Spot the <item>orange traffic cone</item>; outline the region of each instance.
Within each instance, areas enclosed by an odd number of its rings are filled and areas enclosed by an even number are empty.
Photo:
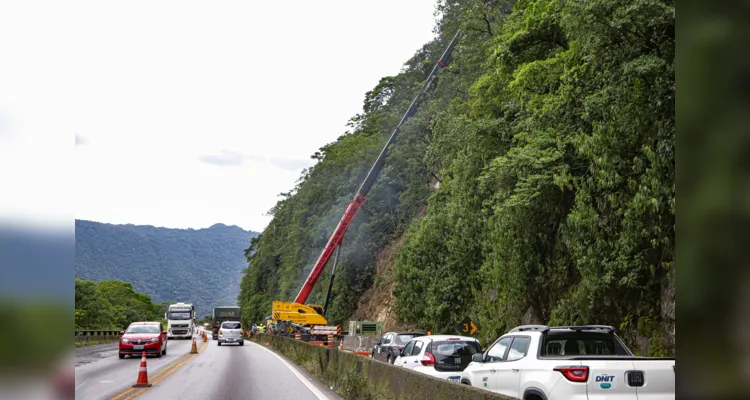
[[[148,382],[147,366],[146,361],[146,352],[144,351],[142,355],[137,382],[133,387],[149,387],[153,386]]]
[[[344,350],[343,341],[340,341],[339,344],[339,350],[343,351]]]
[[[195,338],[193,338],[192,343],[192,347],[190,353],[191,354],[198,354],[196,345],[196,341]]]

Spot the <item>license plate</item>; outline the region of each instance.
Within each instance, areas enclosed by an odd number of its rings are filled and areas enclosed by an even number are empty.
[[[143,350],[144,348],[144,346],[142,345],[137,345],[133,346],[133,349],[136,350]]]
[[[449,377],[448,380],[451,381],[455,382],[459,382],[460,378],[461,377],[455,376],[453,377]]]
[[[459,364],[461,363],[461,359],[459,358],[455,358],[454,361],[455,364]]]

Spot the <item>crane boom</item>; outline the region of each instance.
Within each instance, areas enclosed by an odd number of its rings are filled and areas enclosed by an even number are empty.
[[[437,62],[420,90],[414,98],[411,104],[392,133],[353,199],[348,204],[344,211],[341,219],[312,269],[300,291],[295,299],[295,303],[304,304],[321,275],[327,263],[337,247],[341,245],[344,236],[350,224],[357,212],[367,200],[366,196],[382,170],[389,148],[395,141],[400,131],[402,124],[410,117],[416,113],[421,95],[432,82],[438,70],[442,67],[446,67],[450,61],[452,52],[460,33],[458,30]],[[329,291],[326,296],[326,308],[330,292],[330,284]]]

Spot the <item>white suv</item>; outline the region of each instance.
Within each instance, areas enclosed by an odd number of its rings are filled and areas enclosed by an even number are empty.
[[[477,339],[471,337],[440,335],[415,337],[405,346],[400,355],[394,361],[395,366],[409,369],[442,379],[447,379],[456,383],[460,382],[460,374],[471,361],[474,354],[481,354],[481,348]]]
[[[226,321],[221,324],[219,329],[218,342],[218,346],[228,343],[236,343],[243,347],[244,343],[244,339],[241,324],[239,321]]]

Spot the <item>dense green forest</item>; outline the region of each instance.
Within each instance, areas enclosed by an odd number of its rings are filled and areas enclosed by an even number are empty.
[[[303,172],[296,186],[270,210],[273,220],[260,236],[252,240],[240,298],[246,320],[259,320],[269,314],[271,300],[292,300],[383,144],[453,34],[459,29],[463,32],[449,67],[441,72],[429,99],[404,127],[363,210],[357,215],[344,240],[329,315],[331,322],[342,324],[354,313],[360,296],[371,286],[394,281],[395,312],[401,324],[447,333],[467,315],[478,321],[483,345],[517,324],[535,322],[558,324],[588,323],[616,325],[633,348],[649,354],[674,354],[675,124],[675,78],[674,74],[675,18],[674,0],[523,1],[442,0],[437,3],[436,38],[419,49],[398,75],[385,77],[365,96],[363,111],[350,120],[349,131],[311,156],[319,162]],[[391,274],[378,275],[375,268],[378,252],[402,239]],[[324,274],[308,302],[322,304],[328,276]]]
[[[100,329],[105,330],[115,330],[124,329],[131,323],[137,321],[162,321],[165,310],[164,306],[153,304],[150,296],[136,291],[130,283],[112,280],[97,282],[75,278],[75,329],[86,330]]]
[[[214,306],[236,305],[239,286],[243,271],[247,266],[245,252],[251,238],[258,234],[235,226],[216,224],[206,229],[172,229],[147,226],[106,224],[76,219],[75,224],[76,256],[76,277],[95,281],[108,280],[117,280],[131,283],[136,290],[151,296],[155,302],[175,301],[190,302],[195,304],[197,316],[210,314]]]

